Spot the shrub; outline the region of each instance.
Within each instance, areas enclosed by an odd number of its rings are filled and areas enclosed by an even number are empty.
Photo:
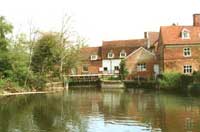
[[[45,86],[45,85],[47,81],[46,77],[43,75],[35,74],[31,76],[30,75],[28,79],[28,83],[27,83],[29,88],[34,89],[41,90],[46,87]]]
[[[190,85],[190,89],[192,93],[199,94],[200,92],[200,83],[194,83]]]
[[[187,89],[189,85],[193,82],[193,76],[182,74],[180,77],[180,79],[178,83],[179,83],[178,87],[182,89]]]
[[[4,89],[6,85],[7,81],[6,83],[6,80],[0,79],[0,89]]]
[[[179,83],[181,76],[181,75],[182,74],[178,73],[169,72],[167,73],[162,74],[162,79],[158,78],[160,79],[158,79],[160,88],[165,89],[175,89],[179,87]]]
[[[193,81],[196,82],[200,82],[200,71],[196,71],[198,72],[194,71],[192,77],[193,75]]]

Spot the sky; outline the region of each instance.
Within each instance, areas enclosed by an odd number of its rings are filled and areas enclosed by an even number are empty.
[[[195,13],[200,13],[200,0],[0,0],[1,5],[0,10],[0,15],[5,16],[8,21],[14,25],[14,32],[28,32],[29,27],[30,23],[42,31],[59,31],[61,25],[62,19],[65,14],[72,17],[72,24],[73,30],[77,31],[79,35],[85,38],[90,46],[98,46],[102,44],[102,41],[112,40],[131,39],[143,38],[144,31],[159,31],[159,27],[162,26],[170,25],[174,23],[181,25],[193,25],[193,20],[192,15]]]

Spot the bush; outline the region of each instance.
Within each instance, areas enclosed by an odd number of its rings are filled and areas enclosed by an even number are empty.
[[[192,77],[193,75],[193,81],[196,82],[200,82],[200,71],[196,71],[198,72],[194,71]]]
[[[187,89],[189,85],[193,83],[193,79],[194,77],[192,76],[178,73],[174,73],[170,72],[171,73],[165,73],[159,76],[158,81],[159,85],[161,89],[167,89],[170,90],[168,89],[186,90]]]
[[[47,81],[46,77],[44,75],[40,75],[37,74],[29,76],[27,83],[29,88],[32,89],[43,90],[41,89],[45,88],[45,85]]]
[[[190,90],[192,93],[199,94],[200,92],[200,83],[194,83],[190,85]]]
[[[22,90],[22,88],[21,90],[18,84],[18,83],[12,81],[12,79],[8,78],[6,79],[0,79],[0,91],[4,91],[4,90],[12,92],[16,92]]]
[[[190,84],[193,83],[193,76],[182,74],[178,83],[179,83],[179,86],[178,87],[182,89],[187,89]]]
[[[4,89],[6,85],[7,81],[6,83],[6,80],[0,79],[0,89]]]
[[[181,76],[181,74],[180,73],[176,73],[168,72],[170,73],[166,73],[162,74],[162,79],[159,78],[158,80],[160,88],[165,89],[169,89],[167,90],[174,89],[175,89],[179,87],[179,83]]]

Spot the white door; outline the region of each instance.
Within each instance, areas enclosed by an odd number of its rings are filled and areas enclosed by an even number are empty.
[[[158,64],[154,64],[154,71],[155,75],[158,75],[159,73],[159,65]]]

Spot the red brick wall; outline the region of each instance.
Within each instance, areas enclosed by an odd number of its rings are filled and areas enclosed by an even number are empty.
[[[100,67],[102,67],[102,61],[101,60],[98,60],[94,61],[85,61],[78,67],[78,71],[77,74],[97,74],[101,73],[99,70]],[[83,67],[84,65],[88,65],[88,72],[83,72]]]
[[[128,70],[129,74],[127,78],[128,79],[132,79],[138,77],[149,78],[154,76],[154,68],[153,70],[154,64],[156,64],[155,56],[152,55],[146,52],[142,51],[141,51],[137,53],[136,53],[133,55],[126,59],[126,66]],[[137,71],[137,64],[141,64],[144,63],[146,64],[146,71]]]
[[[185,48],[189,46],[184,46],[182,47],[170,47],[164,48],[164,71],[174,71],[178,72],[183,73],[183,66],[186,65],[192,65],[193,71],[195,71],[199,70],[200,62],[200,46],[192,46],[188,47],[191,48],[191,57],[184,57],[183,52],[183,48]]]

